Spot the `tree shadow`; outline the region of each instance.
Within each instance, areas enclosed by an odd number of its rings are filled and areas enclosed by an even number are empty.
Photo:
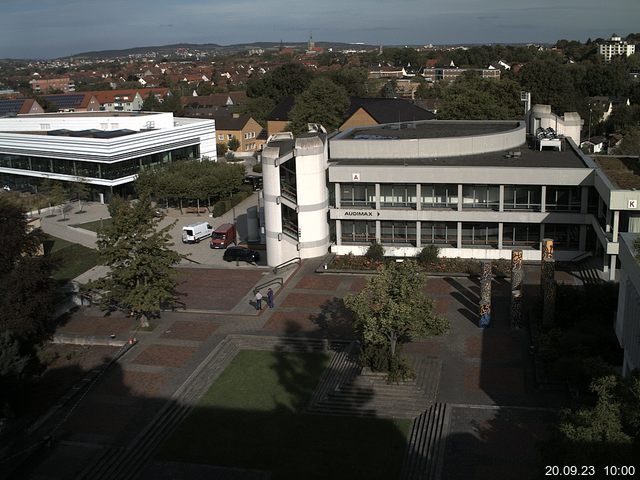
[[[479,296],[470,289],[475,287],[468,288],[463,285],[457,280],[451,277],[447,277],[443,280],[456,289],[449,294],[463,307],[458,309],[458,312],[470,321],[473,325],[477,326],[479,322],[479,316],[477,312],[479,311]]]
[[[326,334],[329,338],[334,338],[355,339],[355,333],[353,325],[355,319],[352,312],[345,306],[342,298],[334,297],[322,303],[320,312],[316,314],[311,314],[309,318],[313,324],[317,325],[320,330]]]

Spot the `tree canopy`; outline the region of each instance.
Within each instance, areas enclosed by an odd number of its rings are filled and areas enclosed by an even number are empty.
[[[303,66],[298,64],[289,63],[283,65],[259,78],[251,78],[247,84],[247,95],[252,98],[261,97],[268,97],[276,104],[283,98],[289,96],[294,96],[304,91],[309,85],[313,77],[312,73]]]
[[[144,196],[138,201],[130,203],[118,197],[114,198],[109,206],[112,221],[98,230],[98,250],[103,264],[110,268],[106,276],[88,284],[87,291],[94,295],[105,310],[123,310],[139,319],[143,326],[147,324],[149,317],[158,316],[163,305],[173,303],[177,297],[175,289],[177,282],[174,266],[181,260],[182,256],[168,247],[172,246],[170,233],[173,223],[160,229],[157,224],[158,220],[154,217],[148,197]]]
[[[338,128],[344,120],[344,116],[350,104],[349,97],[345,89],[326,78],[318,78],[311,83],[308,89],[298,96],[296,98],[295,104],[289,115],[290,123],[290,127],[294,133],[301,133],[307,131],[307,123],[318,123],[323,125],[328,131],[332,131]]]
[[[344,300],[346,307],[353,311],[355,318],[355,327],[361,337],[364,363],[374,368],[386,367],[391,373],[398,364],[397,345],[410,339],[445,334],[449,328],[449,321],[434,313],[434,302],[424,296],[423,289],[425,278],[422,270],[413,260],[400,263],[383,264],[376,275],[368,279],[362,291],[355,295],[347,295]],[[387,357],[381,366],[379,361],[381,351]]]

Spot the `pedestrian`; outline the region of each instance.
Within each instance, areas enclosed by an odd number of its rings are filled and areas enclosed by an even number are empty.
[[[269,308],[274,308],[274,293],[272,289],[270,288],[269,287],[267,294],[267,303]]]
[[[256,310],[261,310],[262,300],[263,297],[259,290],[255,295],[256,305]]]

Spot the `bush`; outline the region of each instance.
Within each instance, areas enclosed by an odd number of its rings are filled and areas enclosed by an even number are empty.
[[[262,165],[260,162],[252,167],[252,171],[256,173],[262,173]]]
[[[222,215],[231,208],[230,201],[226,200],[222,200],[217,202],[216,202],[213,207],[213,213],[212,211],[214,217],[218,217]]]
[[[365,256],[368,260],[378,262],[382,262],[384,259],[384,250],[383,246],[379,243],[374,241],[368,249]]]
[[[438,262],[439,258],[439,248],[434,245],[427,245],[420,252],[417,257],[418,262],[423,265],[426,265]]]

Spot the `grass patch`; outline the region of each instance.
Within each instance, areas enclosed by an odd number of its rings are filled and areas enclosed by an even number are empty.
[[[55,237],[48,235],[44,245],[45,254],[49,255],[56,261],[57,267],[53,272],[52,277],[56,280],[63,282],[69,281],[98,264],[98,252],[93,249]]]
[[[241,351],[203,397],[197,406],[161,449],[160,457],[166,460],[272,471],[274,480],[313,479],[385,479],[398,478],[411,420],[394,421],[385,419],[313,415],[302,413],[329,359],[328,355],[250,351]]]
[[[113,222],[111,218],[105,218],[105,219],[79,224],[72,225],[75,227],[80,228],[94,232],[98,233],[97,232],[100,227],[109,225]]]

